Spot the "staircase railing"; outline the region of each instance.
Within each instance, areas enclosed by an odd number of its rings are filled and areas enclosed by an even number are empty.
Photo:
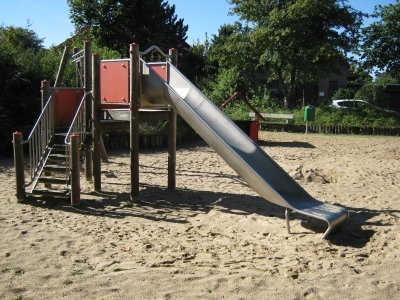
[[[29,186],[40,173],[42,170],[47,156],[49,152],[49,148],[48,146],[54,133],[54,93],[52,90],[48,99],[38,119],[32,129],[31,132],[26,140],[22,141],[22,144],[28,144],[29,154],[29,165],[30,181],[25,185]]]
[[[90,91],[84,94],[75,114],[65,138],[64,142],[66,146],[66,182],[68,182],[71,166],[71,155],[70,150],[71,138],[71,134],[78,134],[79,144],[81,146],[83,142],[86,141],[89,129],[86,123],[86,107],[84,104],[87,97],[93,93]]]

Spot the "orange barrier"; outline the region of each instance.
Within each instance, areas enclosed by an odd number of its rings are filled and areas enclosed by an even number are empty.
[[[51,88],[54,92],[54,124],[55,128],[60,127],[69,127],[71,123],[79,105],[84,93],[83,89],[79,88]]]

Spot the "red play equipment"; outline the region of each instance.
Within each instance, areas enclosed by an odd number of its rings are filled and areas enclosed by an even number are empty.
[[[141,93],[141,72],[139,62],[148,52],[157,51],[173,64],[177,63],[177,49],[170,49],[169,54],[164,54],[156,45],[143,52],[139,52],[139,44],[130,44],[130,59],[103,60],[96,54],[92,54],[90,42],[85,42],[83,51],[75,49],[71,56],[69,47],[65,48],[54,87],[50,87],[50,82],[45,79],[42,83],[42,112],[27,139],[23,141],[22,134],[17,132],[13,134],[17,196],[19,203],[25,200],[27,187],[30,194],[39,195],[62,196],[70,195],[72,205],[78,205],[80,200],[80,172],[83,157],[85,166],[85,175],[87,180],[92,180],[96,191],[101,190],[101,158],[106,159],[101,133],[105,130],[131,129],[131,163],[132,167],[131,186],[131,201],[137,201],[139,192],[138,156],[139,150],[139,120],[169,120],[168,157],[168,188],[175,188],[176,142],[176,113],[165,101],[161,101],[156,89],[153,89],[153,95],[146,96]],[[81,78],[81,86],[73,88],[60,87],[64,71],[69,60],[75,63],[79,78]],[[29,152],[29,182],[25,183],[23,149],[25,143]],[[166,79],[166,62],[148,64],[163,78]],[[100,116],[109,116],[110,109],[121,113],[121,109],[130,117],[118,120],[109,117],[100,120]]]
[[[258,140],[258,135],[259,127],[260,125],[258,121],[235,121],[236,125],[239,127],[249,135],[252,140],[257,142]],[[239,92],[236,92],[230,96],[226,101],[219,106],[219,109],[222,109],[233,100],[237,97],[240,97],[241,100],[245,102],[245,103],[255,114],[258,118],[264,121],[266,121],[265,119],[259,112],[247,99],[243,94]]]

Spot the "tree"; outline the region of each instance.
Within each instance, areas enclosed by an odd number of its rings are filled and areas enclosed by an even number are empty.
[[[167,1],[159,0],[67,0],[70,8],[70,16],[77,32],[85,28],[91,28],[93,34],[100,46],[104,46],[119,51],[122,55],[126,55],[128,50],[129,44],[133,42],[139,43],[142,50],[154,44],[159,46],[165,51],[172,47],[179,48],[188,46],[185,41],[188,28],[183,19],[178,19],[175,13],[175,5],[169,5]]]
[[[43,39],[38,38],[37,34],[28,27],[24,28],[12,26],[0,26],[0,84],[1,88],[0,99],[0,141],[6,141],[11,139],[11,133],[16,130],[22,130],[24,126],[33,124],[40,110],[40,81],[46,78],[39,60],[46,51],[42,45]],[[3,142],[0,146],[0,155],[9,154],[12,150],[12,144]]]
[[[242,24],[238,21],[233,24],[225,24],[220,27],[217,35],[213,35],[207,53],[207,63],[206,67],[207,73],[207,83],[208,93],[215,103],[221,103],[231,96],[234,92],[239,91],[247,96],[252,91],[254,78],[258,75],[257,72],[258,59],[254,54],[253,44],[250,38],[251,27]]]
[[[383,71],[391,74],[395,78],[400,82],[400,41],[399,37],[400,27],[400,1],[396,0],[396,4],[390,4],[386,6],[377,5],[375,8],[374,16],[380,18],[380,20],[372,23],[370,25],[363,29],[363,43],[362,47],[363,53],[361,57],[364,61],[364,66],[370,69],[377,68],[379,72]]]
[[[6,26],[0,25],[0,43],[7,43],[11,45],[15,48],[24,49],[29,49],[35,53],[43,49],[43,44],[44,38],[39,38],[33,30],[29,29],[31,25],[28,20],[26,28],[11,26]]]
[[[207,60],[208,62],[207,53],[207,41],[201,44],[199,40],[188,48],[183,48],[180,54],[179,67],[180,71],[191,81],[194,82],[198,85],[206,78],[208,73],[207,68]]]
[[[339,73],[340,66],[346,63],[344,56],[358,45],[358,39],[359,29],[362,23],[363,14],[346,4],[347,0],[228,0],[234,6],[230,11],[239,15],[240,19],[255,24],[251,36],[260,65],[273,72],[273,78],[278,79],[287,100],[291,99],[297,84],[302,83],[316,82],[334,72]]]
[[[388,107],[388,103],[389,97],[388,95],[384,93],[385,86],[380,84],[372,83],[368,83],[364,85],[355,93],[354,97],[357,99],[361,99],[366,100],[370,103],[380,107],[386,108]]]
[[[234,67],[245,76],[250,77],[255,76],[255,72],[258,64],[258,58],[254,56],[254,45],[250,39],[251,28],[249,26],[245,26],[239,22],[235,22],[233,25],[229,24],[222,25],[219,29],[218,34],[213,36],[209,52],[210,60],[216,69],[223,68],[230,68]]]

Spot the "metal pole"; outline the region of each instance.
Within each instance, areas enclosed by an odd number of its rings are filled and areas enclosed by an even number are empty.
[[[169,118],[168,149],[168,189],[175,189],[176,185],[176,148],[177,126],[177,115],[176,111],[172,108],[170,108]],[[177,67],[178,65],[178,53],[177,49],[173,48],[169,50],[169,57],[170,63]]]
[[[134,202],[139,202],[139,117],[140,95],[140,62],[139,45],[133,42],[130,46],[130,152],[131,174],[131,187],[130,200]]]
[[[92,101],[92,114],[93,124],[92,128],[93,148],[93,182],[95,191],[101,191],[101,136],[100,113],[101,106],[100,99],[100,56],[97,54],[93,54],[92,59],[93,59],[92,64],[93,65],[92,72],[93,72],[92,76],[93,80],[92,93],[93,100]]]
[[[42,111],[44,106],[45,106],[50,94],[50,81],[46,80],[41,81],[41,103]],[[54,112],[50,112],[49,120],[48,120],[50,124],[46,124],[49,126],[53,126],[54,122]],[[44,137],[42,140],[42,149],[45,149],[47,141]],[[43,176],[51,176],[51,172],[45,171]],[[44,184],[45,188],[51,188],[51,184],[47,183]]]
[[[64,74],[68,60],[70,53],[70,47],[66,46],[64,49],[64,50],[61,62],[59,68],[54,86],[55,87],[60,87]]]
[[[91,79],[92,71],[92,65],[95,65],[92,62],[92,54],[91,43],[85,40],[84,47],[84,75],[83,73],[85,93],[92,91],[92,77]],[[86,141],[82,141],[86,144],[85,177],[87,181],[93,180],[92,179],[93,164],[92,159],[92,152],[91,150],[93,146],[92,141],[89,137]],[[90,133],[92,129],[92,102],[91,104],[92,98],[88,96],[85,101],[85,123],[86,127],[85,129],[87,133]]]
[[[14,162],[16,182],[16,194],[17,200],[19,203],[24,201],[26,196],[25,191],[24,167],[24,161],[22,141],[22,132],[14,132],[13,135],[14,158]]]
[[[290,213],[288,208],[286,208],[285,210],[285,214],[286,224],[287,232],[288,234],[292,233],[290,231],[290,222],[289,224]]]
[[[80,204],[80,166],[79,145],[79,141],[80,139],[78,134],[71,134],[70,139],[71,167],[71,206],[75,206]]]
[[[82,87],[82,75],[83,71],[82,70],[82,65],[80,60],[76,61],[76,84],[78,87]],[[74,57],[80,50],[80,49],[76,47],[74,47],[73,49]]]

